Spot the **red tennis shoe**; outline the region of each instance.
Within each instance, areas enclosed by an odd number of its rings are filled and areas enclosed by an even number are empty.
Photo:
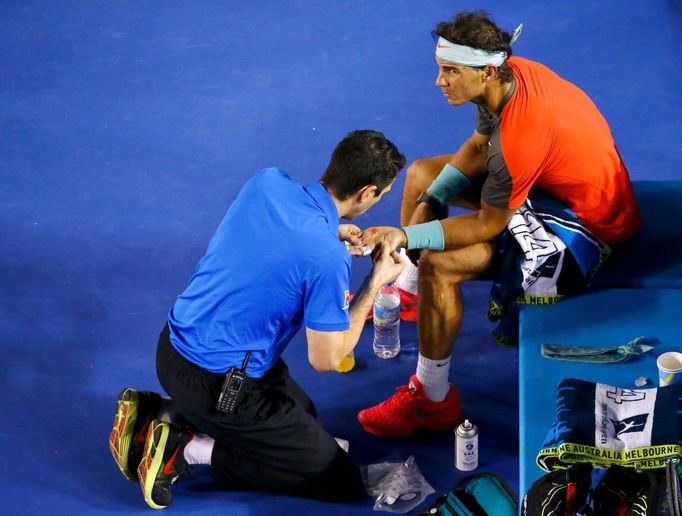
[[[405,321],[416,322],[417,316],[418,294],[413,294],[398,287],[400,299],[400,318]]]
[[[414,374],[410,379],[408,385],[398,387],[395,394],[383,402],[373,407],[360,411],[358,415],[358,420],[366,431],[374,435],[388,437],[403,437],[412,433],[418,428],[426,428],[435,430],[453,428],[461,422],[462,418],[461,405],[457,389],[451,384],[446,398],[440,402],[435,402],[426,398],[422,385]]]

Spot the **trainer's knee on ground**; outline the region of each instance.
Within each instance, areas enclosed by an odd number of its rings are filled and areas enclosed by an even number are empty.
[[[306,488],[307,492],[307,496],[332,501],[356,501],[367,497],[361,474],[357,467],[352,461],[347,453],[343,451],[339,448],[336,454],[332,460],[326,467],[323,472],[310,481]]]

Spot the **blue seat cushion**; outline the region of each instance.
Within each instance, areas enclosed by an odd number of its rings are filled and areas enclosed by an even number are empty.
[[[595,279],[593,286],[597,288],[682,288],[682,181],[635,181],[633,184],[640,208],[643,224],[638,234],[629,241],[615,246],[615,251]]]

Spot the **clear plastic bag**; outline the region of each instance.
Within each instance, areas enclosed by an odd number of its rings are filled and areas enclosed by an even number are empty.
[[[413,456],[410,456],[407,460],[400,462],[386,462],[367,466],[363,471],[363,475],[368,493],[375,499],[373,510],[397,513],[405,513],[413,509],[423,502],[427,496],[435,492],[432,487],[421,474]]]

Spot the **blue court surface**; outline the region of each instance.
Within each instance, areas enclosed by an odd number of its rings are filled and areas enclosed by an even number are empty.
[[[137,485],[124,480],[110,456],[107,442],[118,392],[125,386],[159,390],[154,364],[156,339],[171,304],[186,284],[211,235],[244,181],[263,167],[279,166],[303,183],[318,180],[336,143],[349,131],[360,128],[380,129],[411,159],[454,151],[473,131],[474,105],[449,108],[435,85],[433,26],[460,10],[485,8],[501,26],[511,30],[522,21],[526,28],[514,48],[515,54],[540,61],[586,90],[608,120],[634,180],[682,179],[681,106],[682,4],[675,0],[628,3],[614,1],[504,2],[388,1],[56,2],[0,1],[0,315],[2,410],[0,439],[2,514],[149,514]],[[350,440],[352,456],[362,465],[412,456],[438,493],[446,492],[463,474],[453,468],[453,432],[421,432],[407,439],[382,439],[365,434],[355,419],[359,410],[384,399],[415,370],[415,352],[385,362],[371,355],[371,325],[367,325],[357,350],[358,368],[349,374],[317,374],[307,362],[304,335],[298,334],[285,354],[293,375],[317,403],[320,419],[332,434]],[[480,470],[500,473],[516,491],[519,487],[518,352],[495,344],[485,315],[489,284],[476,281],[465,288],[465,321],[454,353],[451,379],[460,388],[466,416],[480,427]],[[211,491],[207,472],[197,471],[176,486],[174,503],[166,511],[181,514],[371,514],[371,501],[337,505],[264,493]],[[361,226],[397,224],[403,175],[382,202],[356,222]],[[354,261],[353,288],[358,286],[369,268],[368,259]],[[416,343],[414,323],[402,325],[403,344]],[[611,317],[603,325],[619,324]]]

